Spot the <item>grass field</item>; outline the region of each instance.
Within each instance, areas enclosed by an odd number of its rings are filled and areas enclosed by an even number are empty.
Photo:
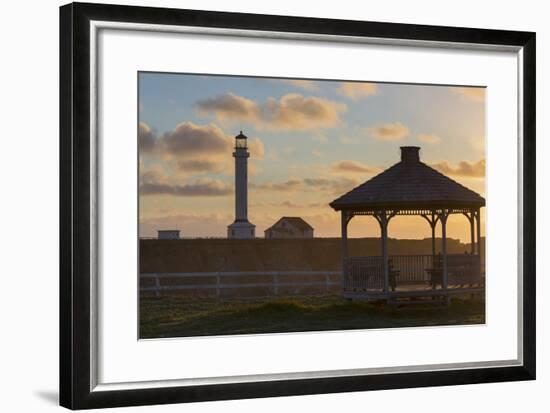
[[[187,298],[175,296],[140,297],[140,338],[151,338],[262,333],[356,329],[386,328],[444,325],[480,324],[485,322],[485,304],[483,299],[454,299],[449,307],[417,306],[395,308],[382,304],[362,302],[349,302],[337,296],[278,298],[260,300],[232,301],[221,302],[210,300],[191,300]]]

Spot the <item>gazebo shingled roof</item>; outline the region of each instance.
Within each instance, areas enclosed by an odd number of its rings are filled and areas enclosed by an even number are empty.
[[[401,147],[401,161],[379,174],[331,202],[330,206],[336,210],[349,209],[375,209],[381,207],[388,208],[435,208],[439,207],[450,208],[478,208],[485,205],[485,199],[478,194],[432,168],[419,160],[419,147],[408,146],[410,147]]]

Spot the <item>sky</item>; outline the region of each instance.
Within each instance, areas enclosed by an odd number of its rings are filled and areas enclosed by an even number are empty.
[[[185,238],[208,237],[226,237],[227,226],[234,221],[234,138],[241,130],[249,139],[249,221],[256,225],[256,236],[263,237],[263,231],[283,216],[300,216],[315,228],[315,237],[340,237],[340,214],[328,206],[331,201],[401,160],[399,146],[420,146],[422,161],[483,196],[485,192],[485,88],[363,82],[219,76],[139,72],[139,107],[140,237],[154,237],[158,229],[178,229]],[[428,225],[422,217],[395,217],[389,225],[389,237],[416,239],[432,236]],[[349,237],[376,237],[380,235],[379,226],[373,217],[355,217],[348,226]],[[469,243],[469,225],[465,216],[455,215],[448,220],[448,236]],[[484,213],[482,209],[482,235],[484,235]]]

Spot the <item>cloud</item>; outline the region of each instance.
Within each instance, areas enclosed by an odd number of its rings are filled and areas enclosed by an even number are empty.
[[[200,113],[205,115],[213,113],[218,120],[238,120],[253,123],[261,116],[261,109],[255,101],[230,93],[223,94],[214,98],[206,99],[196,103]]]
[[[457,166],[450,165],[447,161],[443,161],[430,165],[435,169],[444,174],[452,176],[464,177],[477,178],[483,178],[485,175],[485,168],[486,164],[485,159],[483,159],[477,162],[471,163],[467,161],[460,161]]]
[[[324,203],[325,202],[307,202],[299,203],[301,202],[290,201],[286,200],[281,202],[252,202],[251,207],[255,209],[262,208],[269,208],[270,212],[272,209],[270,208],[282,208],[286,209],[290,208],[295,209],[306,209],[328,207],[328,202]]]
[[[317,82],[308,80],[294,79],[278,79],[279,82],[285,83],[304,90],[311,91],[317,91],[319,90],[319,86]]]
[[[156,165],[147,169],[143,169],[142,165],[140,165],[140,175],[139,177],[140,185],[144,183],[157,183],[162,182],[164,183],[168,181],[168,178],[164,172],[160,167]]]
[[[258,103],[254,101],[231,93],[228,93],[217,97],[197,102],[197,107],[200,115],[212,115],[220,121],[241,122],[251,123],[260,129],[285,130],[303,130],[334,127],[340,123],[340,113],[347,111],[347,105],[318,97],[307,97],[294,93],[286,94],[279,99],[269,98],[264,103]]]
[[[278,191],[285,192],[289,192],[294,191],[298,189],[302,186],[302,182],[297,179],[290,179],[284,182],[274,183],[270,181],[261,183],[249,183],[249,188],[259,190]]]
[[[478,152],[483,154],[485,151],[485,138],[482,136],[472,136],[468,141],[472,147],[472,148]]]
[[[286,192],[306,191],[313,192],[324,192],[332,195],[344,193],[357,186],[358,181],[354,179],[345,177],[327,178],[316,177],[314,178],[307,178],[299,179],[295,178],[280,182],[273,182],[269,181],[261,183],[249,183],[249,189],[265,191]]]
[[[230,152],[232,148],[232,138],[226,135],[219,127],[214,124],[204,125],[197,125],[191,122],[184,122],[177,125],[174,130],[164,133],[159,139],[158,145],[163,153],[170,156],[178,156],[193,157],[199,155],[226,154]]]
[[[209,197],[216,196],[223,196],[232,194],[233,190],[232,186],[218,180],[212,179],[200,179],[190,182],[182,184],[172,182],[170,179],[159,166],[140,171],[140,184],[139,191],[140,195],[161,195],[184,196],[194,197],[197,196],[205,196]],[[200,167],[200,165],[195,165],[195,167]]]
[[[317,191],[325,192],[331,195],[340,195],[345,193],[357,186],[359,182],[356,179],[344,177],[340,177],[335,179],[321,178],[307,178],[303,180],[305,186],[312,190]]]
[[[291,208],[295,209],[304,208],[318,208],[327,205],[329,205],[318,202],[308,203],[303,203],[303,204],[290,201],[287,200],[280,203],[271,203],[270,206],[277,207]]]
[[[177,162],[177,168],[185,172],[202,173],[216,172],[220,172],[223,168],[223,164],[217,162],[205,160],[187,159],[189,160],[181,160]]]
[[[262,141],[258,138],[251,138],[253,139],[248,139],[248,147],[250,154],[251,158],[260,160],[264,158],[265,152],[265,150]]]
[[[419,134],[418,133],[417,138],[420,142],[431,144],[439,144],[442,140],[439,136],[430,134]]]
[[[198,181],[182,185],[154,182],[148,182],[140,184],[140,195],[166,195],[194,197],[199,196],[213,197],[229,195],[233,193],[232,187],[226,184],[216,180],[198,180]]]
[[[485,102],[486,89],[483,87],[448,87],[452,92],[460,95],[471,100],[478,102]]]
[[[379,140],[388,141],[396,141],[404,138],[409,134],[409,130],[406,126],[399,122],[379,124],[369,128],[366,128],[367,133],[372,137]]]
[[[249,162],[248,165],[248,174],[249,176],[253,176],[260,175],[264,170],[262,167],[253,162]],[[232,164],[230,168],[230,171],[228,171],[228,174],[233,175],[234,173],[234,165]]]
[[[332,181],[330,179],[326,178],[321,178],[317,177],[315,178],[305,178],[303,181],[306,185],[311,186],[325,186],[329,185]]]
[[[352,100],[356,101],[360,99],[375,95],[378,93],[378,89],[377,85],[373,83],[357,82],[342,82],[340,87],[337,90],[338,93]]]
[[[336,173],[349,173],[366,174],[378,172],[380,171],[376,168],[369,167],[369,166],[358,161],[350,160],[342,160],[331,165],[331,170]]]
[[[146,152],[150,152],[154,149],[156,142],[156,137],[154,133],[151,128],[147,124],[143,122],[139,122],[138,138],[138,142],[140,151]]]
[[[233,174],[231,153],[234,145],[234,137],[227,135],[216,124],[198,125],[191,122],[184,122],[179,124],[172,130],[165,133],[161,137],[156,137],[153,131],[145,123],[140,123],[139,140],[140,148],[143,152],[159,158],[167,165],[171,165],[180,175],[215,173]],[[251,159],[263,159],[265,151],[262,141],[257,138],[249,138],[248,143]]]

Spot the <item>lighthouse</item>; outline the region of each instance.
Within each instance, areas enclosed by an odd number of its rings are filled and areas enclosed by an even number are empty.
[[[247,166],[249,155],[247,143],[247,137],[241,132],[235,138],[235,146],[233,156],[235,159],[235,220],[232,224],[228,226],[228,238],[233,239],[251,239],[255,237],[255,226],[248,221],[248,210],[247,206],[248,200],[247,192],[248,186],[248,181]]]

